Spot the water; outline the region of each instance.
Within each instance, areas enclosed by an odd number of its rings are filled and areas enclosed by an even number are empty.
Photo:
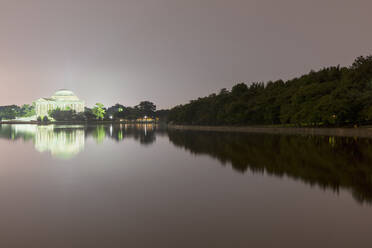
[[[113,126],[60,126],[2,125],[0,129],[0,229],[0,247],[372,247],[372,140],[368,139],[315,136],[227,133],[167,130],[150,125],[142,126],[117,125]]]

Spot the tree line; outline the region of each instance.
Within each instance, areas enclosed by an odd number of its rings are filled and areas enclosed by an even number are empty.
[[[0,106],[0,120],[3,119],[15,119],[18,117],[30,117],[35,115],[35,106],[33,105],[25,104],[21,106],[14,105],[2,106]]]
[[[223,89],[217,94],[213,94],[191,101],[187,104],[177,106],[169,110],[168,121],[175,124],[204,125],[274,125],[278,124],[285,125],[308,126],[349,125],[360,125],[372,123],[372,56],[362,57],[356,59],[350,67],[342,67],[338,66],[325,68],[318,71],[313,71],[303,76],[286,81],[281,80],[266,82],[254,82],[249,84],[241,83],[233,86],[231,90]]]
[[[139,104],[132,107],[123,105],[118,103],[110,107],[106,107],[102,104],[98,103],[92,108],[85,107],[84,112],[77,112],[69,108],[63,109],[56,108],[48,113],[49,116],[38,117],[38,122],[49,122],[51,117],[58,121],[82,121],[105,120],[114,120],[118,119],[133,120],[146,117],[155,119],[159,116],[164,116],[164,110],[156,111],[156,106],[153,102],[147,101],[141,101]],[[14,105],[0,106],[0,119],[12,120],[17,118],[26,117],[31,117],[36,115],[35,108],[35,104],[30,105],[26,104],[20,106]]]
[[[134,107],[130,107],[119,104],[116,104],[110,107],[106,108],[102,103],[98,103],[92,108],[85,108],[84,112],[77,112],[71,109],[67,109],[63,110],[58,108],[50,111],[49,116],[58,121],[85,121],[108,120],[119,120],[117,119],[134,120],[145,117],[152,118],[156,118],[156,105],[149,101],[143,101]],[[48,117],[44,117],[39,119],[40,122],[47,122],[49,121]]]

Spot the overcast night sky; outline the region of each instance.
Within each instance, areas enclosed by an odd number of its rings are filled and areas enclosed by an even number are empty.
[[[216,0],[28,0],[0,0],[0,105],[30,103],[40,97],[48,97],[61,88],[71,89],[90,106],[99,101],[109,106],[119,102],[127,106],[137,105],[141,100],[151,100],[160,108],[167,108],[230,87],[239,82],[264,81],[289,78],[330,65],[350,65],[357,55],[371,55],[372,35],[372,1],[368,0]]]

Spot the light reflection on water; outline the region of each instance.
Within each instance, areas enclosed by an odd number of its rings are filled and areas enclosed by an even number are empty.
[[[369,235],[372,219],[372,139],[319,136],[283,135],[168,130],[154,125],[82,125],[72,126],[0,125],[0,151],[2,151],[0,171],[0,227],[2,231],[0,247],[15,247],[8,243],[17,244],[21,247],[107,247],[107,240],[114,247],[370,247],[371,240]]]
[[[167,130],[152,124],[138,125],[119,124],[118,125],[4,125],[0,126],[0,138],[5,138],[14,141],[20,139],[33,142],[35,150],[39,152],[48,152],[56,159],[70,160],[80,153],[84,151],[87,138],[91,137],[98,145],[103,143],[106,138],[120,142],[131,139],[138,141],[143,146],[152,145],[156,140],[156,136],[165,135],[174,146],[183,148],[197,155],[206,154],[220,161],[221,165],[230,164],[234,170],[244,173],[248,170],[254,173],[265,173],[279,177],[288,176],[311,185],[317,185],[323,188],[332,190],[336,193],[342,188],[350,189],[354,198],[359,202],[372,202],[372,139],[343,137],[284,135],[237,133],[188,131]]]
[[[35,148],[38,152],[50,152],[53,157],[63,159],[70,159],[72,158],[84,150],[86,136],[92,136],[98,144],[103,142],[105,138],[110,138],[121,142],[126,136],[130,137],[139,138],[140,144],[152,144],[155,140],[155,134],[154,136],[155,125],[151,124],[141,125],[130,125],[126,124],[112,125],[96,125],[92,126],[76,125],[9,125],[5,124],[0,126],[0,138],[6,138],[12,140],[16,140],[21,139],[26,140],[32,140]]]

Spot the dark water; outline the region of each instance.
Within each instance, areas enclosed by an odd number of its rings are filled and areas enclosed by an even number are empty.
[[[57,126],[1,125],[0,130],[0,247],[340,247],[372,247],[372,140],[368,139],[318,136],[280,135],[166,130],[155,126]]]

